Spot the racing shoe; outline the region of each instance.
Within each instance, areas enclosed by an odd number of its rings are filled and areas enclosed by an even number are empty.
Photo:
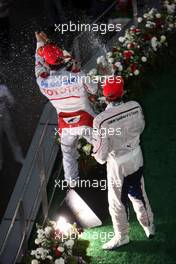
[[[147,238],[151,239],[154,238],[155,234],[155,228],[154,224],[151,224],[151,225],[147,227],[145,226],[143,226],[144,231],[147,237]]]
[[[126,235],[125,236],[121,238],[115,237],[112,238],[109,242],[105,243],[102,247],[102,249],[107,250],[112,250],[120,247],[129,243],[130,242],[129,237],[130,236]]]

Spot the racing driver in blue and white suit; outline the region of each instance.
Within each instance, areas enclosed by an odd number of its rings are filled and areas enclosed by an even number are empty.
[[[93,150],[95,159],[102,164],[107,163],[108,196],[110,214],[112,219],[115,236],[110,241],[103,245],[103,249],[109,250],[117,248],[130,242],[129,241],[128,206],[128,200],[130,200],[136,213],[138,221],[144,230],[148,238],[152,238],[154,236],[155,232],[153,221],[153,214],[145,191],[143,173],[143,158],[140,146],[140,136],[145,128],[145,123],[141,107],[136,101],[129,101],[125,103],[122,100],[124,85],[123,79],[120,77],[115,77],[112,79],[107,79],[104,85],[103,91],[108,105],[105,111],[96,116],[94,120],[94,125],[93,142],[94,148]]]

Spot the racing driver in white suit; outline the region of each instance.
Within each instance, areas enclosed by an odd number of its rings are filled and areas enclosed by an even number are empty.
[[[37,45],[36,56],[36,62],[35,71],[38,83],[41,93],[47,97],[55,108],[58,115],[58,129],[60,137],[63,160],[64,173],[65,179],[70,187],[74,187],[79,179],[78,160],[79,156],[77,150],[77,145],[79,137],[85,137],[90,143],[92,140],[92,133],[93,119],[95,115],[90,105],[89,97],[96,94],[97,90],[97,85],[90,83],[89,79],[85,79],[86,75],[78,69],[75,62],[67,52],[62,50],[55,44],[51,43],[46,35],[42,32],[36,32]]]
[[[103,249],[109,250],[117,248],[125,244],[129,243],[128,228],[128,200],[131,201],[139,222],[143,228],[147,237],[152,238],[155,232],[153,221],[153,214],[144,188],[143,169],[143,158],[140,146],[140,136],[144,129],[145,123],[141,107],[136,101],[129,101],[125,103],[122,100],[124,83],[122,77],[111,77],[111,79],[107,79],[104,84],[103,91],[105,97],[108,103],[106,110],[98,115],[94,120],[93,126],[94,130],[93,135],[94,153],[93,155],[98,162],[102,164],[107,163],[108,196],[109,209],[113,224],[114,232],[115,236],[110,241],[103,245]]]

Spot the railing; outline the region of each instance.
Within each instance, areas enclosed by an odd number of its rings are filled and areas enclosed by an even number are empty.
[[[19,215],[20,224],[22,231],[22,238],[21,244],[18,251],[17,256],[14,262],[15,264],[17,259],[21,248],[26,238],[27,229],[31,219],[28,219],[28,224],[26,223],[24,206],[23,205],[23,200],[26,190],[27,192],[28,185],[30,181],[31,177],[32,167],[31,168],[26,179],[23,191],[21,195],[21,197],[16,207],[12,220],[5,238],[0,252],[0,257],[2,256],[8,240],[12,229],[14,224],[16,220],[18,215]],[[42,164],[42,160],[40,160],[39,167],[39,171],[42,173],[39,173],[40,176],[41,190],[43,185],[42,205],[43,207],[43,214],[45,218],[47,215],[47,195],[46,191],[45,186],[42,181],[43,181],[44,175],[43,171],[44,169],[42,168],[44,164]],[[49,121],[48,120],[43,130],[43,134],[42,135],[37,149],[33,159],[33,163],[37,158],[38,160],[38,156],[41,156],[41,147],[46,130],[47,126]],[[35,202],[33,207],[34,208],[35,206]],[[41,171],[40,169],[41,167]]]
[[[41,200],[42,209],[43,215],[43,223],[47,219],[49,207],[50,207],[54,194],[55,190],[54,188],[52,193],[50,201],[48,201],[47,188],[46,190],[48,177],[46,174],[44,160],[43,142],[46,135],[46,131],[48,126],[49,121],[48,119],[43,129],[41,137],[37,148],[33,157],[32,164],[25,181],[21,195],[19,200],[17,204],[10,224],[6,233],[6,235],[0,250],[0,263],[3,258],[4,250],[5,250],[15,223],[18,220],[20,224],[21,236],[21,240],[13,263],[17,263],[18,260],[21,255],[26,253],[27,247],[27,242],[31,225],[34,221],[33,216],[36,211],[39,201]],[[37,195],[30,212],[29,216],[27,218],[26,215],[24,205],[24,201],[25,193],[27,192],[29,184],[31,180],[31,176],[33,171],[34,163],[37,163],[39,180],[40,184],[39,189]],[[58,179],[61,172],[61,167],[59,173],[60,174],[57,175]],[[7,264],[5,263],[1,262],[3,264]]]

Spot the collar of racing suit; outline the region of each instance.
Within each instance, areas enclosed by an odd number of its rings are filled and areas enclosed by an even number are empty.
[[[120,105],[125,103],[122,101],[118,102],[112,102],[108,103],[107,108],[106,106],[106,110],[114,107],[118,107]]]

